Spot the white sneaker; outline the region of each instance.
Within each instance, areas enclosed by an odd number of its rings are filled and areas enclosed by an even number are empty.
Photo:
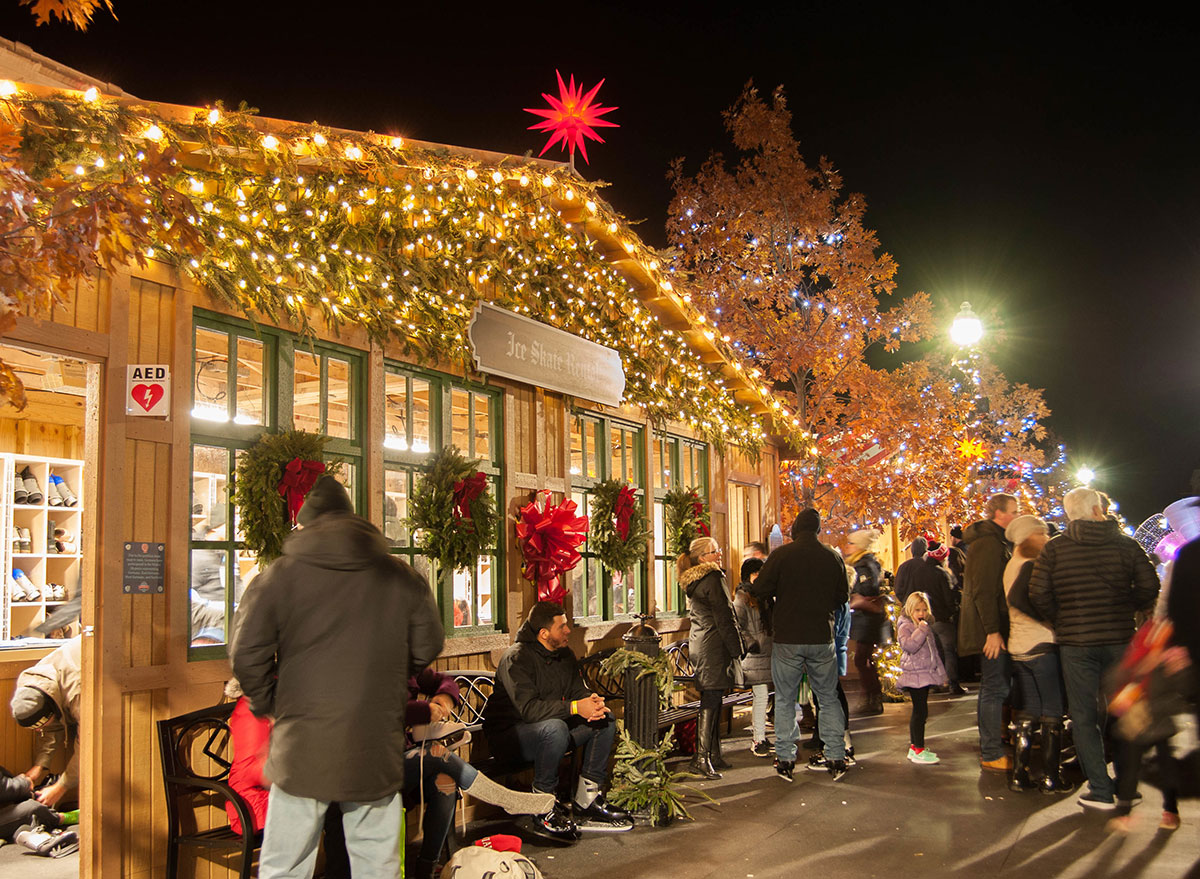
[[[24,590],[11,573],[8,578],[8,586],[11,602],[22,602],[26,600],[26,594]]]
[[[24,572],[19,569],[14,569],[13,577],[24,593],[24,601],[35,601],[40,598],[41,593],[37,586],[30,580]]]

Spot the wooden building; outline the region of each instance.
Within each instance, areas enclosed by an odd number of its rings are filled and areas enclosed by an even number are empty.
[[[24,412],[0,411],[0,456],[46,459],[44,472],[71,466],[79,498],[77,559],[84,651],[82,750],[83,876],[163,876],[165,814],[154,722],[219,701],[229,670],[224,641],[237,596],[255,572],[254,560],[240,550],[230,484],[237,454],[265,430],[300,427],[330,435],[329,454],[340,459],[357,509],[381,528],[399,553],[430,572],[403,519],[428,454],[451,443],[480,461],[505,517],[499,542],[473,572],[437,575],[433,582],[448,633],[442,668],[492,668],[536,597],[522,573],[513,516],[539,490],[586,505],[590,488],[607,477],[631,483],[655,530],[643,565],[622,583],[587,553],[566,584],[580,653],[616,643],[635,612],[655,612],[658,629],[671,639],[686,636],[686,608],[664,540],[661,499],[673,485],[696,486],[707,502],[713,531],[734,568],[746,542],[763,539],[778,519],[776,423],[759,417],[787,415],[661,270],[654,255],[588,185],[559,164],[260,119],[236,121],[295,155],[312,180],[334,181],[341,167],[329,151],[396,150],[390,181],[408,180],[414,192],[405,219],[409,233],[479,179],[486,182],[478,226],[494,239],[554,241],[542,274],[558,305],[524,311],[548,330],[589,335],[622,353],[628,398],[648,401],[607,406],[541,386],[535,373],[525,380],[477,372],[466,363],[467,340],[453,339],[464,356],[436,356],[412,341],[443,330],[429,310],[386,338],[375,332],[382,310],[359,322],[349,312],[392,302],[386,283],[364,282],[354,306],[304,299],[289,311],[246,310],[221,291],[220,253],[208,252],[204,269],[179,270],[179,261],[152,259],[80,282],[75,295],[48,314],[23,314],[0,341],[4,361],[23,363],[31,400]],[[86,98],[161,127],[200,186],[214,190],[238,158],[184,135],[209,111],[94,95]],[[126,592],[122,565],[127,543],[165,546],[164,589]],[[162,416],[131,415],[130,365],[169,368],[169,405]],[[514,302],[512,290],[477,272],[472,290],[438,292],[452,334],[476,300]],[[4,712],[0,722],[0,763],[20,772],[32,757],[33,739]],[[0,653],[0,698],[9,699],[16,674],[51,648],[24,649],[14,636]],[[81,94],[17,83],[7,112],[30,108],[12,101],[60,100],[79,106]],[[454,270],[464,251],[441,247],[430,234],[419,254],[429,265]],[[262,182],[264,154],[246,154],[246,190]],[[23,630],[54,608],[44,603],[30,612],[4,606]],[[588,302],[581,277],[609,290],[610,302]],[[195,876],[226,875],[223,866],[198,861]],[[644,346],[630,351],[613,333],[622,326]],[[366,199],[344,209],[373,218]]]

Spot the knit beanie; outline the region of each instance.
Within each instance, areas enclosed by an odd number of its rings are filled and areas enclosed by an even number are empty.
[[[1031,515],[1022,515],[1013,519],[1005,531],[1005,538],[1015,546],[1019,546],[1030,536],[1037,533],[1047,534],[1048,530],[1046,523],[1038,517]]]
[[[793,538],[802,532],[818,533],[820,529],[820,515],[815,509],[807,508],[799,512],[792,526],[792,534]]]
[[[306,497],[297,516],[297,523],[307,527],[318,517],[331,512],[353,512],[353,507],[345,487],[332,476],[323,475],[317,481]]]
[[[881,532],[875,529],[862,529],[850,533],[846,538],[848,543],[860,550],[865,551],[869,551],[875,544],[878,539],[882,536]]]
[[[941,562],[947,558],[949,554],[949,547],[936,541],[929,543],[926,554],[926,558],[931,559],[937,562]]]
[[[11,710],[14,718],[21,727],[30,727],[34,726],[46,718],[57,714],[57,708],[52,699],[39,689],[31,686],[23,686],[16,691],[11,701]]]

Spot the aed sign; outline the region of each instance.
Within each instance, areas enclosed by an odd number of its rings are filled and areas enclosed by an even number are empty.
[[[136,416],[168,416],[170,411],[170,366],[161,364],[139,364],[127,366],[126,414]]]

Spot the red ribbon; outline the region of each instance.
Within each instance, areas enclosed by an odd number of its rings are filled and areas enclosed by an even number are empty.
[[[455,520],[471,520],[470,505],[476,499],[487,489],[487,478],[485,473],[478,471],[471,476],[464,480],[457,481],[453,488],[454,509],[453,513]]]
[[[566,594],[560,580],[560,575],[572,570],[582,558],[577,549],[587,539],[588,517],[576,515],[577,507],[574,501],[567,499],[555,506],[548,503],[549,492],[538,492],[546,495],[546,504],[540,508],[536,499],[519,510],[516,531],[524,562],[522,575],[537,586],[538,601],[562,602]]]
[[[307,494],[327,467],[322,461],[304,460],[297,456],[286,465],[283,476],[278,486],[279,493],[286,501],[290,525],[295,525],[297,515]]]
[[[630,519],[635,510],[635,497],[632,488],[625,484],[619,491],[614,505],[615,525],[617,534],[623,542],[628,539],[630,524]]]
[[[710,536],[710,530],[704,519],[704,504],[694,489],[691,493],[693,500],[692,508],[693,514],[699,533],[704,536]]]

